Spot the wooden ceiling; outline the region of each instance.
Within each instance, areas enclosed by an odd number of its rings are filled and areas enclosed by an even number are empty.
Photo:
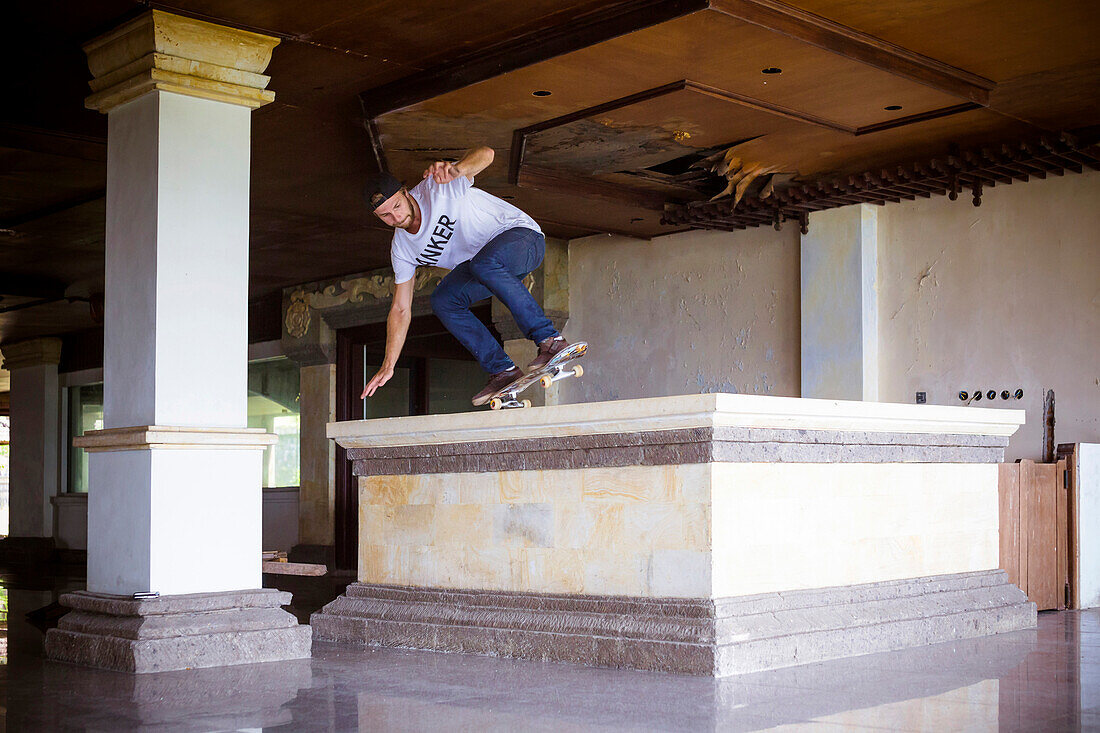
[[[378,115],[374,123],[391,169],[412,176],[429,146],[454,151],[482,141],[511,154],[511,171],[499,166],[484,173],[481,185],[547,217],[649,236],[670,230],[631,210],[615,214],[604,207],[619,185],[619,198],[645,210],[655,189],[671,201],[692,195],[675,180],[650,169],[677,158],[685,159],[737,143],[738,156],[807,181],[905,163],[946,152],[951,145],[970,146],[1023,138],[1044,131],[1074,129],[1100,123],[1100,50],[1095,39],[1100,26],[1100,4],[1083,2],[887,2],[716,0],[706,8]],[[700,199],[720,189],[718,180],[694,193]],[[549,205],[547,191],[563,194],[559,209]]]
[[[832,0],[643,0],[499,0],[346,2],[342,0],[175,0],[163,3],[105,0],[67,5],[63,14],[46,3],[10,3],[6,67],[0,123],[0,324],[0,341],[91,327],[92,321],[80,301],[2,311],[36,298],[79,297],[101,286],[106,119],[82,108],[89,76],[80,44],[148,6],[282,37],[268,70],[277,101],[253,114],[252,296],[258,299],[287,285],[387,265],[389,235],[360,204],[361,182],[383,156],[394,173],[413,182],[427,163],[482,143],[495,147],[498,160],[477,183],[529,210],[553,235],[572,237],[604,230],[646,237],[677,229],[661,223],[664,203],[706,199],[717,182],[684,170],[696,157],[737,143],[739,156],[810,181],[941,155],[952,145],[988,145],[1049,131],[1080,130],[1100,125],[1100,3],[1077,0],[955,0],[951,2]]]

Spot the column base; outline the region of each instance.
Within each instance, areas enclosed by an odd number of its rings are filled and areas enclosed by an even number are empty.
[[[62,595],[59,602],[72,610],[60,619],[58,627],[48,631],[45,643],[46,658],[87,666],[133,673],[143,673],[308,658],[311,653],[311,631],[279,606],[290,603],[291,594],[270,589],[179,595],[143,600],[122,596],[81,591]]]
[[[357,583],[311,618],[314,639],[362,645],[411,648],[711,676],[738,674],[1030,628],[1036,626],[1036,607],[998,570],[723,599],[659,599],[415,588]]]

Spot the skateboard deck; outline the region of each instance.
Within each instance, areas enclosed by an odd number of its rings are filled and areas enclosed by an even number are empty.
[[[541,384],[545,390],[555,382],[572,376],[579,377],[584,373],[581,365],[568,366],[573,362],[585,355],[589,344],[585,342],[577,342],[558,353],[544,366],[529,373],[494,394],[489,401],[490,408],[494,410],[514,408],[531,407],[531,401],[526,399],[521,401],[517,399],[518,395],[535,384]]]

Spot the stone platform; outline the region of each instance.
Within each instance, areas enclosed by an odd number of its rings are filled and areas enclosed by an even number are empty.
[[[347,449],[359,479],[359,582],[312,618],[315,638],[704,674],[725,675],[1035,626],[1035,609],[998,569],[997,467],[1008,439],[1022,421],[1020,411],[724,395],[700,395],[510,411],[333,423],[328,433]]]
[[[127,597],[81,591],[62,595],[59,602],[72,610],[60,619],[58,627],[47,632],[46,655],[53,660],[132,673],[141,673],[309,658],[311,646],[311,631],[279,606],[290,604],[290,594],[270,589],[257,589],[252,591],[188,594],[138,600]]]
[[[426,589],[356,583],[312,618],[315,639],[392,647],[414,648],[700,675],[725,676],[1034,627],[1036,610],[1019,588],[1010,584],[1002,570],[834,588],[719,599],[665,599]]]

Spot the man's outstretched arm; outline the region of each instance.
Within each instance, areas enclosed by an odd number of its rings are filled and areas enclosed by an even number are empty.
[[[444,184],[463,176],[472,180],[493,162],[496,153],[491,147],[481,146],[468,150],[458,162],[437,161],[427,168],[424,173],[423,178],[432,177],[437,183]]]
[[[413,300],[415,277],[396,285],[391,308],[387,320],[387,335],[385,353],[382,366],[363,389],[360,399],[373,396],[377,389],[390,380],[393,376],[395,367],[403,347],[411,321],[411,308]]]

